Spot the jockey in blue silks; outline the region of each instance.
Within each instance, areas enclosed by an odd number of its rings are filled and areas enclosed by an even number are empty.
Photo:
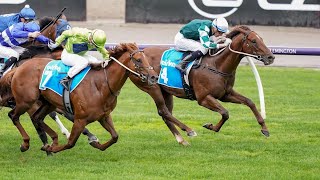
[[[45,44],[48,44],[50,41],[50,39],[42,35],[41,35],[39,26],[35,21],[27,22],[27,23],[21,22],[13,25],[3,31],[0,35],[0,58],[9,58],[5,63],[5,65],[1,68],[0,73],[0,77],[2,76],[6,69],[19,60],[19,57],[21,53],[26,49],[20,46],[28,42],[29,38],[33,38],[36,40]]]
[[[14,24],[21,22],[23,22],[35,19],[36,15],[33,9],[31,9],[29,5],[25,5],[25,7],[19,12],[21,13],[16,13],[6,14],[0,15],[0,32],[2,32],[6,29],[13,25]]]

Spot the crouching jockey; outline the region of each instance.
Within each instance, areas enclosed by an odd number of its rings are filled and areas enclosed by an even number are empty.
[[[176,34],[174,42],[177,50],[184,51],[192,51],[192,53],[185,57],[176,67],[178,69],[183,73],[185,73],[186,67],[188,63],[198,58],[199,58],[207,53],[209,49],[219,49],[227,46],[232,41],[228,40],[221,44],[217,44],[218,42],[213,41],[217,37],[221,37],[223,34],[228,32],[228,21],[224,18],[217,18],[212,21],[208,20],[201,20],[197,19],[193,20],[184,26],[183,26],[181,30]]]
[[[109,52],[105,48],[106,39],[106,35],[104,31],[96,29],[97,30],[91,30],[84,28],[75,27],[65,31],[56,39],[55,43],[50,42],[47,46],[51,49],[53,49],[60,45],[66,38],[67,41],[65,47],[61,55],[61,60],[65,65],[72,66],[69,70],[66,77],[59,82],[64,86],[67,90],[69,85],[69,80],[71,79],[82,70],[90,64],[98,64],[104,63],[91,55],[85,54],[90,50],[95,49],[102,54],[103,59],[109,60]]]
[[[29,5],[25,5],[25,7],[19,12],[21,13],[16,13],[6,14],[0,15],[0,32],[2,32],[6,29],[13,25],[14,24],[16,24],[20,22],[24,22],[29,21],[35,19],[36,15],[33,9],[31,9]]]
[[[11,26],[5,30],[0,34],[0,58],[9,58],[5,63],[5,65],[1,68],[0,73],[0,77],[2,77],[4,72],[13,64],[17,62],[19,59],[20,54],[26,49],[20,46],[22,45],[29,41],[29,38],[35,38],[35,40],[39,41],[46,44],[50,41],[47,37],[41,35],[39,26],[36,22],[32,21],[26,23],[22,22],[15,24]]]

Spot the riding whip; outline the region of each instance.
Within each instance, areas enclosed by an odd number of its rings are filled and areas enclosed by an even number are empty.
[[[66,9],[66,7],[64,7],[55,18],[56,19],[51,20],[40,32],[42,32],[46,29],[52,24],[55,24],[57,20],[61,17],[63,13]]]

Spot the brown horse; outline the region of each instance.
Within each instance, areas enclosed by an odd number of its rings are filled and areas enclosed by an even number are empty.
[[[229,118],[228,112],[218,101],[235,103],[247,105],[252,111],[261,127],[261,131],[265,136],[269,136],[269,132],[263,118],[258,111],[255,105],[251,100],[236,92],[233,88],[234,82],[235,82],[236,70],[241,60],[245,56],[251,56],[262,62],[266,65],[273,63],[275,57],[266,46],[259,35],[245,26],[236,26],[233,31],[229,33],[228,38],[232,38],[232,43],[219,54],[215,56],[211,56],[208,54],[203,57],[199,68],[195,69],[192,69],[189,75],[189,83],[194,92],[195,99],[197,100],[198,104],[210,110],[220,113],[222,117],[217,125],[207,124],[204,125],[205,128],[218,132],[223,125]],[[162,91],[153,91],[146,87],[140,86],[141,89],[150,94],[156,103],[164,100],[168,109],[172,114],[173,106],[173,96],[181,98],[187,98],[184,90],[171,88],[166,86],[160,85]],[[154,67],[155,71],[159,74],[160,70],[160,63],[161,57],[166,48],[154,47],[144,48],[144,51],[149,60],[149,64]],[[173,133],[179,143],[186,142],[175,127],[170,119],[164,119],[171,132]],[[134,76],[129,78],[136,84],[141,84]]]
[[[94,147],[99,149],[104,150],[113,144],[117,142],[118,135],[114,128],[110,113],[115,108],[117,101],[117,97],[127,78],[132,75],[137,76],[140,80],[149,85],[153,85],[156,81],[156,73],[150,66],[143,52],[139,51],[136,44],[129,43],[117,46],[111,51],[110,55],[115,58],[109,63],[105,69],[95,70],[91,70],[80,84],[71,94],[71,101],[74,108],[74,122],[71,133],[67,144],[59,146],[55,143],[50,147],[46,144],[43,146],[50,152],[58,152],[67,149],[72,148],[75,144],[80,134],[87,124],[98,120],[103,127],[111,134],[111,139],[103,144],[95,142]],[[45,116],[56,108],[60,109],[64,109],[63,101],[60,96],[48,89],[43,91],[38,89],[43,69],[50,61],[50,59],[37,58],[33,58],[32,61],[28,61],[23,64],[12,73],[10,77],[0,80],[0,85],[6,89],[1,92],[6,92],[11,91],[16,101],[16,107],[8,113],[13,122],[18,122],[20,116],[30,109],[37,100],[41,101],[41,106],[31,117],[41,129],[43,120]],[[47,137],[40,136],[41,139]],[[27,72],[28,76],[24,76]],[[45,143],[45,139],[41,140]],[[21,133],[22,136],[26,133]]]
[[[45,45],[39,44],[39,42],[30,41],[29,43],[25,44],[26,51],[20,55],[20,59],[15,65],[15,67],[19,67],[20,65],[34,57],[40,58],[39,57],[55,59],[60,59],[63,48],[62,47],[56,48],[53,52]],[[48,37],[52,40],[55,40],[57,34],[59,36],[63,31],[68,29],[69,24],[68,24],[64,15],[60,19],[55,22],[47,26],[49,23],[54,21],[54,18],[50,17],[44,17],[39,20],[40,28],[42,31],[42,35]],[[23,138],[24,143],[20,146],[20,150],[23,152],[29,149],[29,143],[30,139],[28,135],[20,124],[20,122],[13,122],[15,126],[16,126],[20,133],[24,133]],[[58,117],[55,112],[51,112],[49,115],[52,119],[56,121],[62,133],[68,137],[69,137],[70,133],[68,131],[63,125]],[[1,105],[6,106],[12,108],[15,104],[14,98],[9,91],[2,99]],[[50,127],[43,123],[44,130],[52,139],[54,144],[58,144],[58,136]],[[83,134],[88,136],[89,142],[98,141],[96,137],[85,128]],[[41,102],[39,101],[33,105],[32,108],[27,111],[30,117],[40,106]],[[65,113],[63,114],[68,120],[73,121],[73,115],[67,114]],[[32,121],[36,129],[39,134],[41,132],[40,127],[33,121]],[[43,133],[38,135],[43,136]],[[13,71],[8,73],[15,73]],[[58,112],[62,115],[61,111]],[[10,104],[6,103],[10,101]],[[44,29],[42,28],[47,27]],[[11,75],[8,76],[11,77]]]

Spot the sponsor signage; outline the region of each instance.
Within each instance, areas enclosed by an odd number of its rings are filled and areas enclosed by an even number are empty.
[[[197,18],[202,19],[212,19],[218,17],[225,17],[231,24],[266,25],[297,26],[320,27],[320,0],[282,0],[280,3],[279,0],[229,0],[160,0],[126,0],[126,22],[159,23],[185,23]]]
[[[55,17],[64,7],[68,8],[63,12],[67,16],[68,20],[86,20],[86,0],[69,1],[67,0],[51,0],[47,1],[41,0],[0,0],[0,14],[14,13],[18,13],[26,4],[29,4],[32,9],[36,12],[36,16],[39,18],[45,16],[51,16]]]

